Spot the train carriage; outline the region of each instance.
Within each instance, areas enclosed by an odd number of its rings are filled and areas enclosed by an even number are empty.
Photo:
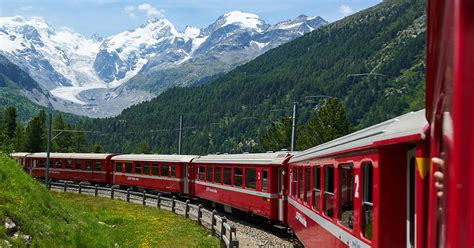
[[[49,177],[53,180],[63,180],[87,182],[102,184],[110,184],[111,180],[110,170],[111,164],[111,158],[116,154],[106,153],[101,154],[97,153],[50,153]],[[27,163],[25,168],[34,178],[44,178],[46,169],[46,153],[34,153],[27,155]]]
[[[114,164],[113,171],[113,183],[117,185],[150,189],[166,192],[190,194],[192,190],[189,181],[188,174],[193,175],[189,171],[191,161],[198,156],[190,155],[163,155],[141,154],[133,154],[129,155],[119,155],[112,158]]]
[[[272,221],[284,221],[284,193],[280,179],[282,174],[283,168],[290,156],[289,152],[279,152],[275,153],[207,155],[193,160],[194,169],[196,173],[194,185],[195,191],[195,196],[223,205],[226,211],[232,211],[232,208],[267,218]]]
[[[292,157],[289,162],[288,224],[306,247],[414,247],[416,230],[415,223],[415,202],[423,200],[415,198],[415,186],[426,174],[426,160],[422,157],[426,152],[427,142],[426,138],[427,126],[424,110],[404,115],[315,147],[299,153]]]
[[[15,153],[11,153],[10,156],[12,158],[24,169],[26,168],[26,164],[28,160],[27,157],[30,153],[22,152],[17,152]]]

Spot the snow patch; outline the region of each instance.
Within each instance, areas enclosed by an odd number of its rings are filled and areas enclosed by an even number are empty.
[[[246,28],[254,29],[260,31],[262,31],[260,27],[258,27],[264,24],[262,20],[260,19],[258,15],[248,13],[244,13],[239,11],[233,11],[228,13],[227,12],[224,16],[225,22],[222,26],[223,27],[229,25],[238,23],[241,27]]]

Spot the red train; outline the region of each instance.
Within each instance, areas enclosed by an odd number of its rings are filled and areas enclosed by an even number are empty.
[[[296,154],[284,152],[260,154],[219,155],[199,156],[159,155],[71,154],[51,154],[50,178],[146,188],[189,195],[223,205],[226,210],[238,209],[274,221],[279,221],[293,230],[306,247],[474,247],[474,97],[474,1],[464,0],[430,0],[428,4],[428,14],[426,110],[406,114]],[[45,154],[18,153],[13,155],[33,177],[44,177]]]

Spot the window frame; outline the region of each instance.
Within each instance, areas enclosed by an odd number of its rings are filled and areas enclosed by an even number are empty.
[[[324,216],[332,220],[336,217],[334,212],[336,204],[335,205],[336,200],[335,191],[335,166],[332,164],[326,164],[328,165],[324,165],[324,177],[323,198],[323,207],[322,211]],[[329,209],[327,209],[327,206],[326,195],[328,195],[332,196],[332,214],[330,215],[327,213]],[[329,169],[332,168],[332,192],[328,191],[329,177]]]
[[[214,166],[214,183],[222,184],[223,182],[223,168],[220,166]],[[218,182],[216,179],[217,178],[216,176],[218,173],[220,177]],[[215,172],[219,171],[221,172],[217,173]]]
[[[361,161],[361,171],[362,169],[361,177],[362,185],[361,189],[362,193],[360,194],[362,197],[361,201],[360,214],[360,234],[362,238],[372,243],[373,237],[373,232],[375,223],[374,220],[374,189],[373,184],[374,186],[374,166],[372,161]],[[371,223],[372,227],[371,237],[366,236],[366,213],[366,206],[371,208],[372,212],[372,218]],[[368,170],[366,170],[367,166],[371,168],[370,178],[372,183],[366,183],[370,180],[367,179],[369,176]],[[368,196],[370,196],[372,202],[369,202]]]
[[[160,176],[160,165],[157,163],[151,163],[151,168],[150,172],[152,176]],[[154,170],[155,169],[157,170]],[[157,173],[154,173],[155,172]]]
[[[355,215],[354,210],[355,212],[354,202],[355,204],[355,199],[354,194],[355,190],[354,183],[356,173],[355,170],[354,165],[351,161],[350,163],[342,163],[338,165],[337,182],[337,203],[336,203],[338,208],[337,219],[337,223],[342,226],[342,227],[351,231],[354,229]],[[344,180],[343,182],[342,175],[343,175],[342,171],[348,168],[352,171],[352,177],[350,182],[348,186],[351,187],[350,198],[352,198],[352,228],[349,221],[347,226],[343,222],[342,216],[343,212],[343,201],[342,203],[343,195],[343,186]]]
[[[212,184],[213,180],[213,167],[211,166],[206,166],[205,176],[205,180],[208,182],[211,182]]]
[[[323,168],[319,165],[317,165],[312,167],[312,176],[313,180],[312,189],[312,199],[311,206],[312,204],[312,209],[318,212],[321,212],[322,206],[321,208],[322,203],[321,198],[321,193],[322,189],[321,184],[321,168]],[[316,199],[319,199],[317,204],[315,203]],[[316,195],[316,192],[318,192],[319,196]]]
[[[125,163],[121,162],[115,162],[115,172],[123,173],[124,169],[123,166],[124,168],[123,164]],[[119,168],[120,168],[120,171],[116,169]],[[121,166],[118,166],[119,165]]]
[[[133,173],[133,163],[131,162],[125,162],[124,165],[124,173],[131,174]],[[127,169],[130,168],[129,170]]]
[[[256,190],[257,188],[257,168],[254,167],[244,168],[245,180],[245,188],[247,189]],[[249,178],[250,180],[252,177],[252,175],[248,175],[247,173],[253,171],[253,182],[249,182]],[[252,185],[253,185],[253,187],[249,186]]]
[[[268,192],[269,188],[269,171],[266,167],[265,169],[262,169],[262,190],[260,191],[264,192]],[[266,180],[266,187],[264,187],[264,183]],[[266,175],[265,177],[265,173],[266,171]]]
[[[94,163],[94,170],[97,171],[102,171],[103,165],[103,164],[102,160],[95,160]],[[98,170],[98,166],[96,165],[100,164],[99,168]]]
[[[232,186],[233,184],[233,168],[231,167],[223,167],[223,184]],[[226,171],[230,171],[229,175],[228,173],[229,178],[226,177]],[[230,182],[229,183],[225,182],[228,181],[225,179],[230,179]]]
[[[170,177],[170,165],[166,164],[160,164],[160,175],[164,177]],[[164,172],[166,173],[163,173]]]
[[[244,186],[244,168],[242,167],[233,167],[232,173],[233,175],[233,184],[231,184],[235,187],[238,187],[243,188]],[[237,178],[236,174],[236,170],[241,170],[241,173],[239,177],[240,179],[240,185],[236,185],[236,178]]]

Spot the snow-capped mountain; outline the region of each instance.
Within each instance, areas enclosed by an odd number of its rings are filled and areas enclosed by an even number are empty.
[[[269,50],[328,23],[320,17],[310,17],[302,15],[294,19],[270,25],[256,15],[237,11],[233,11],[220,16],[215,22],[203,29],[189,26],[179,32],[172,23],[166,19],[153,19],[134,30],[127,31],[105,38],[95,35],[89,38],[67,30],[57,30],[52,27],[41,17],[28,18],[19,16],[0,18],[0,53],[29,73],[43,88],[49,90],[54,96],[66,100],[56,107],[62,110],[93,116],[104,116],[116,115],[124,108],[152,97],[169,87],[174,85],[187,86],[218,73],[227,71]]]

